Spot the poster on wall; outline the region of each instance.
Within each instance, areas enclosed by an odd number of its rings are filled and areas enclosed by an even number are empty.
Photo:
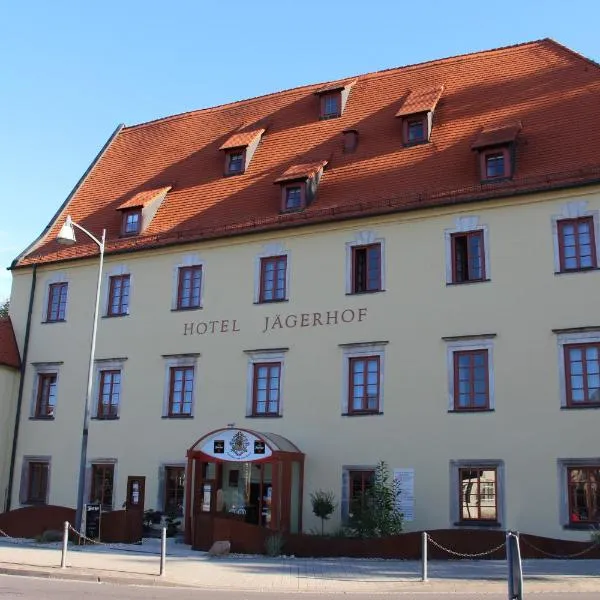
[[[401,493],[398,499],[398,509],[404,514],[404,521],[409,522],[414,521],[414,482],[415,472],[414,468],[406,468],[402,469],[394,469],[394,479],[398,481]]]

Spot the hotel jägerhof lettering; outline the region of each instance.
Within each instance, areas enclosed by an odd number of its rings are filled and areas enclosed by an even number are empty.
[[[294,313],[269,315],[264,317],[261,332],[266,333],[271,330],[326,326],[333,326],[364,321],[367,316],[367,307],[354,309],[350,308],[320,312]],[[208,335],[226,333],[235,333],[241,330],[237,319],[223,319],[208,321],[190,322],[184,323],[183,335]]]

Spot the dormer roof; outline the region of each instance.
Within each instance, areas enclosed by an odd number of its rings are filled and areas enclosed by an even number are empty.
[[[328,164],[328,160],[320,160],[318,161],[314,161],[292,165],[279,177],[275,181],[275,183],[282,183],[292,181],[297,181],[307,179],[315,175]]]
[[[171,188],[171,186],[165,186],[157,189],[141,191],[135,194],[130,198],[118,206],[116,210],[129,210],[139,208],[144,208],[155,200],[160,196],[166,194]]]
[[[253,130],[238,132],[229,137],[220,147],[219,150],[226,150],[246,147],[253,143],[256,139],[261,137],[266,130],[263,128]]]
[[[485,128],[480,131],[477,137],[470,147],[474,150],[477,150],[483,148],[507,144],[514,142],[522,128],[521,121],[512,123]]]
[[[427,112],[433,112],[435,109],[444,89],[444,85],[441,85],[429,88],[420,88],[411,90],[395,116],[400,117]]]
[[[352,78],[329,83],[322,87],[321,87],[314,92],[315,95],[321,95],[334,92],[339,91],[352,87],[356,82],[358,78]]]

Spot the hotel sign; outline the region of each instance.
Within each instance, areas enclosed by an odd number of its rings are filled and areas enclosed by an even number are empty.
[[[265,316],[261,331],[263,333],[284,329],[323,327],[328,327],[364,321],[367,316],[367,307],[357,308],[350,308],[318,312],[294,313],[283,314],[279,313]],[[222,319],[218,320],[191,322],[184,323],[183,335],[211,335],[241,332],[240,324],[237,319]]]
[[[267,458],[271,456],[272,452],[265,442],[249,432],[237,429],[228,429],[219,431],[206,440],[200,449],[201,452],[211,457],[223,460],[237,462],[255,461]]]

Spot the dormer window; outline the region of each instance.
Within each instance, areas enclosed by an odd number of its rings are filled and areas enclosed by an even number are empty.
[[[350,91],[356,80],[356,79],[333,83],[321,88],[314,93],[319,96],[320,102],[320,118],[324,120],[340,117],[342,115],[348,99]]]
[[[122,236],[134,236],[140,234],[148,226],[164,199],[171,186],[138,192],[116,208],[121,214],[121,226],[120,228]]]
[[[141,228],[141,208],[139,209],[135,209],[123,211],[122,235],[135,235],[139,233]]]
[[[265,129],[264,128],[238,132],[229,137],[219,148],[225,152],[224,176],[236,175],[245,173],[257,148]]]
[[[274,183],[281,185],[281,212],[290,212],[302,210],[308,206],[314,198],[324,169],[328,161],[319,161],[317,162],[305,163],[290,166]]]
[[[341,96],[339,92],[331,92],[333,93],[328,93],[321,96],[321,119],[327,119],[339,117],[340,115]]]
[[[297,185],[292,185],[284,186],[284,210],[288,211],[293,210],[297,210],[303,207],[304,203],[303,198],[303,192],[304,184]]]
[[[514,150],[517,137],[521,129],[521,122],[514,124],[485,129],[480,132],[471,148],[479,153],[479,169],[482,182],[490,182],[508,179],[513,176],[514,164]]]
[[[431,135],[434,111],[441,96],[443,91],[443,86],[439,86],[434,88],[413,90],[409,93],[401,107],[396,114],[397,117],[402,119],[402,141],[403,145],[408,146],[424,143],[429,141]]]
[[[227,153],[227,173],[231,175],[241,173],[244,171],[244,151],[232,151]]]

